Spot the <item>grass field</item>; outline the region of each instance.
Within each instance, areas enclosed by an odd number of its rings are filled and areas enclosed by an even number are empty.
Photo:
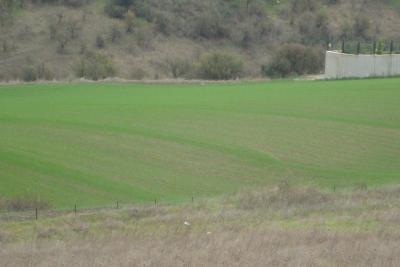
[[[56,208],[71,207],[75,202],[82,206],[106,205],[116,201],[135,202],[151,201],[155,198],[168,202],[186,201],[193,196],[214,196],[250,187],[269,185],[285,177],[296,183],[316,185],[326,189],[335,185],[339,190],[364,184],[372,186],[398,182],[400,178],[400,78],[338,81],[281,81],[262,83],[247,83],[192,85],[184,84],[41,84],[0,86],[0,196],[8,198],[27,195],[37,195],[47,200]]]

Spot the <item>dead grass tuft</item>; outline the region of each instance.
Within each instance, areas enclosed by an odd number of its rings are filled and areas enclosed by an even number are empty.
[[[325,194],[310,187],[298,187],[290,185],[287,181],[282,181],[277,187],[272,190],[267,189],[263,191],[248,191],[239,193],[237,200],[239,207],[243,209],[249,209],[270,208],[274,209],[294,207],[320,205],[331,200],[328,194]]]
[[[48,226],[40,226],[42,227],[37,227],[36,232],[36,234],[37,238],[42,239],[50,239],[60,235],[60,229],[54,228],[56,227]]]
[[[51,206],[49,202],[39,197],[30,195],[25,195],[27,196],[22,196],[11,198],[4,198],[0,199],[0,210],[15,211],[23,211],[36,209],[43,210],[49,209]]]

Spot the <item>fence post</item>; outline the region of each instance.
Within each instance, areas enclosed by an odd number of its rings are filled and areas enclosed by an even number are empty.
[[[359,41],[357,44],[357,54],[360,54],[361,47],[361,43]]]
[[[75,204],[74,209],[74,213],[76,217],[77,211],[77,204]]]
[[[35,220],[38,220],[38,208],[35,208]]]
[[[157,204],[157,199],[155,197],[154,201],[155,207]]]
[[[194,203],[194,196],[192,196],[192,203]]]

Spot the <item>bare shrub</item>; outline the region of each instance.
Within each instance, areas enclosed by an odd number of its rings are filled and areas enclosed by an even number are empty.
[[[85,223],[77,222],[73,224],[72,229],[75,233],[80,234],[87,234],[89,231],[89,225]]]
[[[51,207],[50,203],[44,199],[43,199],[38,196],[30,195],[26,195],[24,196],[20,196],[12,198],[3,198],[0,202],[0,210],[15,211],[22,211],[36,209],[36,208],[41,210],[48,209]]]
[[[118,22],[114,22],[111,28],[110,33],[110,39],[112,43],[115,43],[122,38],[123,34],[122,33],[122,25],[119,23]]]
[[[59,31],[57,31],[55,38],[55,39],[57,43],[57,50],[56,48],[57,53],[62,54],[65,52],[66,48],[67,45],[69,41],[69,37],[67,31],[63,30]]]
[[[355,38],[369,39],[371,36],[372,27],[371,22],[369,17],[365,15],[359,15],[355,17],[355,18],[353,26],[353,34]]]
[[[13,18],[14,1],[12,0],[1,0],[0,3],[0,26],[2,27]]]
[[[79,61],[74,64],[73,69],[77,77],[83,77],[89,79],[95,80],[104,79],[108,77],[113,77],[116,75],[117,71],[116,67],[113,62],[111,58],[104,54],[100,53],[87,52]]]
[[[203,79],[216,80],[228,80],[237,78],[241,76],[243,69],[243,62],[235,56],[229,54],[223,53],[210,53],[212,54],[207,54],[201,57],[198,63],[197,70],[198,77]]]
[[[37,73],[37,76],[39,80],[52,80],[54,77],[53,73],[50,68],[46,63],[43,62],[39,64],[36,69]]]
[[[80,28],[81,27],[78,19],[71,19],[66,22],[66,29],[68,32],[71,39],[75,39],[79,36],[78,35]]]
[[[291,8],[294,13],[301,13],[307,11],[314,11],[318,8],[320,4],[318,0],[297,0],[291,2]]]
[[[275,53],[270,63],[262,66],[262,73],[267,76],[274,77],[286,77],[292,75],[297,75],[312,74],[320,72],[322,70],[324,63],[324,55],[322,50],[318,48],[310,47],[305,46],[300,44],[288,44],[280,47]]]
[[[151,25],[147,23],[143,23],[143,24],[137,26],[137,27],[135,30],[135,36],[137,45],[142,48],[147,49],[151,48],[154,35],[153,29]]]
[[[105,48],[106,44],[104,37],[101,35],[97,35],[96,37],[95,44],[96,48],[101,49]]]
[[[229,29],[224,24],[224,22],[220,14],[216,12],[206,13],[202,14],[195,18],[195,22],[194,26],[192,30],[192,36],[196,38],[216,39],[223,38],[229,36]]]
[[[36,71],[37,70],[33,67],[35,66],[26,66],[22,69],[21,76],[22,80],[27,82],[36,81],[38,79]]]
[[[54,76],[52,72],[46,63],[42,62],[36,66],[32,65],[28,65],[23,68],[21,74],[21,79],[24,81],[29,82],[39,80],[49,80],[53,79]]]
[[[113,18],[115,18],[122,19],[127,11],[126,7],[121,6],[117,5],[114,4],[113,1],[108,1],[104,7],[104,12],[109,16]]]
[[[153,207],[135,207],[130,210],[129,213],[132,218],[136,220],[154,216],[162,212],[159,211],[159,210]]]
[[[188,73],[191,71],[192,66],[188,60],[177,56],[173,57],[169,57],[165,59],[164,60],[162,64],[163,69],[164,69],[174,78],[178,78],[183,77]]]
[[[0,230],[0,244],[2,243],[6,243],[14,241],[15,239],[14,235],[13,235],[9,232],[2,230]]]
[[[6,53],[8,53],[16,50],[16,46],[14,42],[10,40],[5,40],[1,41],[1,43],[0,52],[5,54]]]
[[[63,1],[65,5],[70,6],[76,8],[80,7],[88,2],[86,1],[88,0],[65,0]]]
[[[130,78],[134,80],[142,80],[147,77],[148,77],[148,73],[142,68],[138,67],[134,67],[131,72],[130,74]]]
[[[366,183],[360,182],[361,183],[356,183],[354,186],[355,190],[360,191],[367,191],[368,187]]]
[[[124,19],[126,26],[126,31],[130,33],[131,31],[132,33],[136,24],[135,22],[136,22],[135,14],[131,11],[129,10],[126,14],[124,18]]]
[[[53,227],[38,227],[36,230],[36,236],[41,239],[50,239],[59,235],[59,229],[57,229]]]
[[[330,200],[328,195],[320,192],[313,188],[309,187],[304,187],[294,186],[290,185],[287,181],[282,181],[274,190],[256,191],[249,191],[243,192],[239,194],[237,202],[240,208],[245,209],[271,208],[275,209],[291,207],[310,206],[319,205],[326,202]]]

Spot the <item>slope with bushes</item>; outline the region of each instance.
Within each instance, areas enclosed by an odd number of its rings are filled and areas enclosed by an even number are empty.
[[[79,76],[76,70],[83,61],[94,54],[110,64],[110,72],[99,76],[116,76],[129,79],[186,78],[220,79],[231,79],[239,77],[256,77],[267,74],[268,65],[281,53],[283,44],[293,44],[288,47],[306,46],[314,54],[319,53],[318,60],[314,68],[293,72],[297,74],[322,71],[323,61],[321,53],[328,43],[343,40],[400,40],[400,34],[398,30],[399,14],[399,1],[357,0],[344,1],[336,0],[319,1],[315,0],[236,0],[232,1],[214,0],[197,1],[193,0],[52,0],[1,0],[0,8],[0,80],[71,79]],[[208,54],[213,54],[225,61],[220,66],[232,65],[228,68],[237,69],[230,75],[221,77],[203,75],[210,72],[200,68]],[[103,67],[91,64],[95,70]],[[283,77],[287,72],[278,74]]]

